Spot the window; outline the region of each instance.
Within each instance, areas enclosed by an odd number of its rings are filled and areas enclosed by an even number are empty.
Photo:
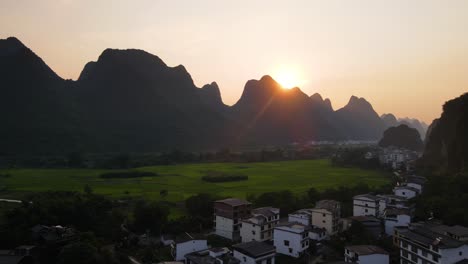
[[[433,260],[436,262],[438,262],[439,258],[436,254],[433,254]]]
[[[293,249],[291,248],[289,248],[289,253],[293,253]]]
[[[257,233],[254,231],[252,231],[252,235],[255,235]]]
[[[267,259],[266,264],[272,264],[272,260],[271,259]]]
[[[368,207],[368,204],[366,202],[365,207]]]
[[[288,240],[284,240],[284,244],[285,246],[289,246],[290,242]]]
[[[325,215],[327,214],[323,214],[323,217],[327,216]]]
[[[459,256],[462,256],[463,254],[463,252],[461,250],[459,253]]]
[[[326,223],[326,221],[324,220],[321,222]]]
[[[246,262],[247,261],[246,257],[243,257],[243,262]]]
[[[368,209],[365,209],[366,214],[368,211]]]
[[[401,193],[404,195],[407,193],[403,192]]]
[[[415,262],[419,261],[418,260],[417,255],[413,254],[411,256],[411,260]]]

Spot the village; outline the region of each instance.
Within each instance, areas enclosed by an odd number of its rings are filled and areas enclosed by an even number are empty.
[[[417,153],[400,149],[390,148],[374,152],[365,152],[365,159],[378,158],[381,165],[392,170],[399,180],[393,187],[393,193],[363,193],[352,197],[352,215],[342,215],[342,202],[331,199],[318,200],[313,208],[303,208],[284,215],[274,204],[253,209],[253,204],[246,200],[233,197],[215,201],[213,205],[213,228],[203,233],[194,234],[186,232],[182,235],[161,234],[160,238],[152,237],[148,234],[132,235],[140,245],[147,246],[158,243],[167,249],[171,257],[158,264],[231,264],[318,263],[359,263],[363,264],[414,263],[468,263],[468,228],[460,225],[450,226],[433,217],[427,219],[415,221],[415,206],[414,199],[423,193],[427,178],[414,174],[412,166],[415,159],[419,157]],[[37,245],[24,245],[12,250],[0,250],[0,263],[34,263],[39,250],[59,251],[63,246],[77,239],[77,231],[70,227],[37,225],[30,230]],[[350,232],[358,236],[370,236],[369,241],[391,241],[391,244],[354,244],[349,242],[347,236]],[[217,237],[223,241],[222,246],[212,246],[206,236]],[[140,260],[128,255],[130,263],[139,264]],[[342,252],[337,251],[334,243],[340,243],[344,246]],[[133,234],[122,224],[121,228],[127,233]]]

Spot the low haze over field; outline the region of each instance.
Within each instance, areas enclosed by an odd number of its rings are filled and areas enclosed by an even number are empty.
[[[419,118],[429,123],[440,115],[442,103],[467,91],[468,71],[467,1],[372,1],[201,1],[80,1],[68,0],[22,1],[5,0],[0,5],[1,38],[16,36],[46,61],[61,77],[77,79],[86,62],[94,60],[107,48],[139,48],[158,55],[171,66],[183,64],[191,74],[197,86],[216,81],[220,87],[224,103],[231,105],[238,100],[246,81],[269,74],[286,86],[298,86],[309,95],[318,92],[332,101],[335,109],[344,106],[352,94],[369,99],[379,114],[390,112],[399,117],[409,116]]]

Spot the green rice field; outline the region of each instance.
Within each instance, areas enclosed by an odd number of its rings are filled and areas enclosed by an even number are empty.
[[[302,193],[312,187],[321,190],[332,187],[345,186],[350,186],[360,183],[366,183],[371,186],[379,186],[390,182],[389,176],[379,171],[365,170],[354,168],[333,167],[329,160],[300,160],[296,161],[288,161],[253,163],[208,163],[155,166],[138,168],[134,170],[157,173],[157,176],[134,178],[102,178],[98,175],[113,170],[81,169],[20,169],[0,170],[0,175],[10,174],[8,177],[0,176],[0,198],[19,198],[30,192],[39,192],[51,190],[70,191],[81,191],[87,183],[95,193],[102,194],[115,198],[132,197],[142,197],[148,199],[178,202],[198,193],[206,193],[243,198],[248,194],[258,194],[272,191],[289,190],[297,194]],[[205,175],[207,170],[248,176],[248,180],[233,182],[214,183],[202,181],[201,177]],[[163,197],[159,194],[161,190],[167,190],[167,196]]]

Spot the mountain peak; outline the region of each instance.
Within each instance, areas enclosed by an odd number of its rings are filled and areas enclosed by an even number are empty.
[[[311,99],[315,101],[319,101],[322,102],[323,100],[322,96],[318,93],[315,93],[311,96],[310,97]]]
[[[14,37],[9,37],[6,39],[1,39],[0,42],[0,56],[6,56],[14,54],[19,50],[20,50],[27,47],[21,42],[21,41]]]
[[[366,108],[368,109],[372,109],[372,105],[364,98],[360,98],[356,96],[352,95],[348,103],[345,107],[348,108],[358,108],[362,109]]]

